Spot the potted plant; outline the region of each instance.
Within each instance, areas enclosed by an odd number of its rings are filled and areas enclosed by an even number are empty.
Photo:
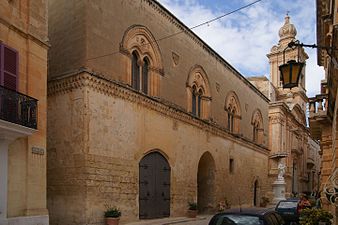
[[[196,218],[197,214],[197,203],[195,202],[188,202],[188,207],[187,216],[190,218]]]
[[[121,215],[121,211],[118,208],[114,207],[108,207],[106,211],[104,213],[105,221],[106,225],[117,225],[119,224],[119,220]]]

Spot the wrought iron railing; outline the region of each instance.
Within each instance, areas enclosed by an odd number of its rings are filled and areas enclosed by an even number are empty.
[[[0,85],[0,119],[3,120],[24,126],[35,129],[37,129],[37,104],[38,100],[23,94],[6,88]]]

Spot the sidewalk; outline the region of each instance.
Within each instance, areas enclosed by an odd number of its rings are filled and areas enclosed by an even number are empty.
[[[123,224],[126,225],[163,225],[190,224],[203,224],[207,225],[212,216],[213,215],[200,215],[195,218],[181,217],[172,217],[161,219],[142,220],[140,221]]]

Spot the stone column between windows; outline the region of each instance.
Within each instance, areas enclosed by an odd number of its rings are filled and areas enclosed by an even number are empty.
[[[6,139],[0,138],[0,225],[7,217],[7,210],[8,182],[8,146],[10,142],[10,141]]]

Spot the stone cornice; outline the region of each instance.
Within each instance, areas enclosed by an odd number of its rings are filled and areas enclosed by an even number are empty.
[[[0,23],[7,27],[8,27],[8,29],[12,30],[19,34],[23,37],[27,39],[30,39],[37,43],[39,45],[47,49],[50,48],[50,44],[46,40],[42,40],[34,35],[24,31],[20,28],[10,23],[2,18],[0,18]]]
[[[232,66],[215,51],[207,44],[204,41],[191,31],[189,27],[188,27],[176,17],[168,10],[157,1],[155,0],[143,0],[151,7],[170,22],[183,32],[189,37],[199,46],[212,56],[219,62],[228,69],[233,72],[234,75],[241,80],[242,80],[245,85],[246,85],[262,98],[264,100],[267,102],[271,101],[262,93],[249,81],[238,71]]]
[[[101,76],[82,68],[81,70],[65,75],[61,78],[50,80],[48,83],[48,97],[66,94],[76,89],[88,88],[108,96],[114,96],[125,100],[131,102],[139,104],[151,110],[157,111],[161,114],[199,128],[218,136],[222,137],[235,142],[241,145],[263,154],[268,155],[270,151],[265,147],[257,144],[246,138],[236,134],[232,134],[227,131],[226,128],[219,125],[211,121],[200,119],[188,113],[183,109],[173,104],[161,99],[148,96],[131,88],[127,85],[122,84],[112,80],[109,80]]]

